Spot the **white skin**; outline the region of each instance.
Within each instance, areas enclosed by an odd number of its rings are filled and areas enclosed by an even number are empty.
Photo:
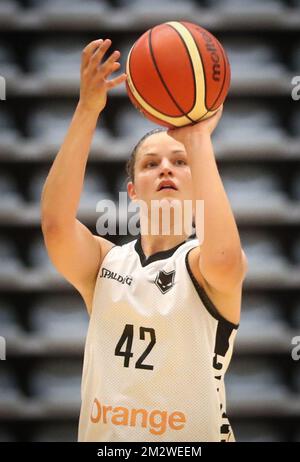
[[[184,145],[167,134],[167,132],[160,132],[149,136],[140,146],[137,151],[134,169],[134,182],[130,181],[127,186],[128,195],[132,201],[144,201],[147,205],[149,224],[151,219],[151,200],[161,200],[172,201],[173,198],[182,201],[193,198],[192,178],[186,151]],[[154,253],[172,248],[185,240],[189,236],[185,232],[184,227],[182,222],[182,234],[178,235],[174,234],[174,220],[171,219],[171,230],[170,234],[164,235],[160,226],[158,235],[145,234],[141,233],[142,237],[142,245],[145,255],[148,256]],[[168,189],[157,190],[162,180],[172,180],[178,190]],[[141,212],[141,229],[143,229],[143,215]]]

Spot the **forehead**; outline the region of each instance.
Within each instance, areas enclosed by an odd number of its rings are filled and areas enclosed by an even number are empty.
[[[162,152],[177,150],[186,151],[182,143],[178,142],[173,138],[169,136],[166,132],[159,132],[151,135],[143,141],[138,150],[138,157],[142,157],[148,153],[155,153],[159,154]]]

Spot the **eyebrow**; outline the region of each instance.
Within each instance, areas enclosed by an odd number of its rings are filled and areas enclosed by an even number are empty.
[[[172,150],[171,153],[185,153],[185,151],[180,149],[175,149],[177,150]],[[151,153],[147,153],[143,156],[145,157],[146,156],[158,156],[158,154],[157,153],[153,153],[149,152]]]

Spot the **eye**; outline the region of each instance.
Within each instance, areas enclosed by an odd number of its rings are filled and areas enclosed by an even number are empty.
[[[177,159],[175,163],[177,165],[187,165],[187,162],[185,160],[181,159]]]
[[[151,162],[147,162],[145,165],[146,168],[151,168],[157,165],[157,162],[153,161],[149,161]]]

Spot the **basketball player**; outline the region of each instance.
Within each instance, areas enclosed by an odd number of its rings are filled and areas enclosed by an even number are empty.
[[[230,360],[240,316],[241,295],[247,264],[232,211],[216,166],[211,140],[211,135],[221,116],[222,109],[208,120],[184,128],[149,132],[136,146],[128,163],[130,178],[127,188],[131,200],[142,200],[150,206],[152,200],[204,200],[204,241],[200,243],[200,224],[196,222],[196,237],[189,237],[183,226],[181,233],[164,235],[159,227],[159,234],[141,234],[137,239],[121,246],[114,245],[109,239],[93,235],[76,217],[90,145],[97,121],[106,104],[108,90],[124,82],[127,75],[107,79],[121,65],[116,62],[121,53],[115,52],[104,61],[103,57],[111,45],[111,40],[96,40],[87,45],[82,55],[80,98],[67,135],[47,177],[42,194],[42,228],[48,253],[57,269],[82,295],[90,316],[84,359],[82,385],[82,403],[79,427],[79,441],[138,442],[193,441],[235,441],[226,413],[224,376]],[[141,230],[146,217],[152,219],[149,207],[148,216],[141,214]]]

